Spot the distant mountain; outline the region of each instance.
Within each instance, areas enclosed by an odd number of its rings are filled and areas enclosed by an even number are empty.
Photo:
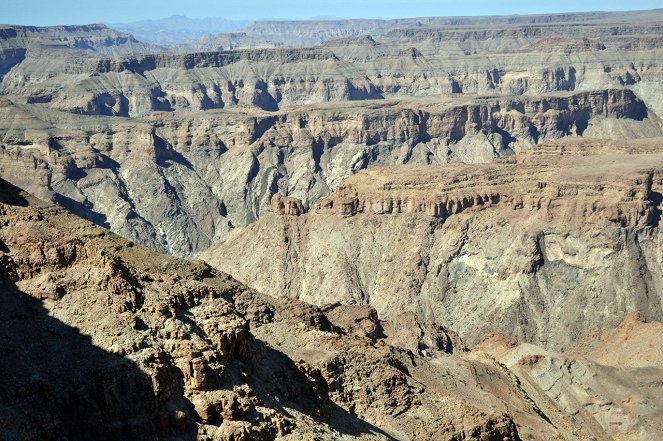
[[[310,20],[318,21],[319,20],[327,20],[334,21],[343,20],[343,18],[342,17],[326,15],[321,15],[319,16],[311,17]]]
[[[255,22],[246,20],[233,20],[221,18],[211,18],[195,19],[180,15],[174,15],[167,18],[152,20],[146,20],[127,23],[119,23],[109,24],[110,27],[122,31],[132,33],[138,40],[146,42],[162,44],[174,44],[200,38],[207,35],[231,32],[251,25]]]

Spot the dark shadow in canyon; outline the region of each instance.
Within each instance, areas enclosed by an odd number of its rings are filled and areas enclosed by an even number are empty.
[[[12,256],[10,247],[2,242],[0,258],[0,441],[32,440],[49,441],[63,440],[78,441],[155,440],[177,435],[180,440],[195,440],[197,422],[181,415],[194,415],[191,405],[183,396],[183,379],[179,376],[156,395],[153,390],[151,377],[142,371],[139,365],[127,358],[106,351],[92,344],[91,337],[51,316],[40,300],[21,291],[16,284],[19,279],[19,268]],[[0,179],[0,203],[23,207],[28,206],[28,201],[20,189]],[[157,375],[169,374],[166,367],[158,367]]]
[[[250,371],[247,382],[261,400],[268,406],[285,415],[290,415],[288,408],[293,409],[310,416],[342,434],[356,437],[369,434],[379,434],[390,439],[395,439],[386,432],[364,420],[359,416],[339,406],[329,399],[329,388],[320,371],[313,369],[306,371],[303,363],[298,364],[286,354],[259,340],[254,340],[252,350],[257,356],[256,365]]]
[[[110,225],[107,220],[107,215],[97,212],[92,209],[92,204],[88,201],[80,202],[58,193],[55,193],[52,199],[54,203],[60,206],[82,218],[107,229],[110,229]]]
[[[129,359],[105,351],[93,345],[89,336],[81,334],[78,330],[50,316],[40,301],[20,291],[13,282],[16,276],[11,260],[6,254],[0,261],[0,366],[0,441],[27,440],[116,441],[125,440],[149,440],[176,435],[183,440],[195,440],[195,421],[176,419],[175,410],[182,410],[191,416],[190,405],[183,395],[182,381],[168,394],[155,395],[152,389],[151,378]]]
[[[663,195],[659,192],[652,192],[650,196],[653,204],[653,208],[652,217],[650,225],[654,227],[659,227],[662,213],[661,206],[663,202]]]
[[[10,205],[21,207],[27,207],[29,204],[28,200],[24,197],[24,194],[23,190],[16,186],[1,178],[0,179],[0,203]]]

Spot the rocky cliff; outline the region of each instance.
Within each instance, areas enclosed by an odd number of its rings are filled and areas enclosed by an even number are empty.
[[[486,355],[502,364],[518,378],[523,389],[541,405],[541,411],[552,418],[560,417],[557,411],[547,406],[552,402],[561,403],[561,408],[573,415],[572,422],[579,423],[592,432],[595,439],[615,439],[634,440],[660,437],[663,429],[660,423],[659,412],[651,403],[657,402],[660,396],[655,385],[661,374],[660,358],[651,357],[661,346],[657,344],[651,345],[651,338],[660,338],[659,322],[646,323],[642,315],[635,313],[627,316],[618,327],[602,333],[597,332],[576,349],[578,355],[573,356],[543,350],[533,345],[516,345],[503,335],[489,334],[475,350],[474,355],[480,359]],[[521,438],[534,437],[534,429],[524,428],[520,430]],[[612,346],[618,351],[630,352],[627,357],[616,357],[609,351]],[[559,428],[568,423],[562,419],[557,422]],[[636,362],[636,353],[645,356]]]
[[[640,370],[621,363],[620,357],[594,359],[596,351],[586,350],[609,338],[619,352],[626,344],[645,349],[663,326],[659,322],[643,333],[642,316],[629,317],[619,328],[590,336],[578,349],[590,358],[550,352],[530,345],[518,348],[505,337],[492,334],[470,353],[457,335],[436,323],[405,312],[382,320],[373,307],[329,304],[320,309],[297,300],[261,295],[201,262],[187,261],[149,251],[0,181],[0,313],[3,317],[0,370],[0,435],[7,440],[93,439],[106,440],[179,440],[360,439],[364,440],[551,439],[573,440],[657,438],[662,431],[657,418],[663,405],[655,352],[647,349]]]
[[[336,300],[347,304],[371,304],[382,317],[407,311],[448,325],[469,343],[476,343],[486,331],[500,331],[520,340],[560,350],[588,333],[591,328],[617,324],[627,312],[640,311],[649,318],[661,320],[660,239],[660,212],[663,163],[659,140],[635,142],[566,141],[485,165],[374,168],[347,178],[330,197],[323,199],[315,211],[299,217],[271,215],[235,232],[203,254],[204,259],[259,290],[277,290],[285,295],[320,304]]]
[[[661,57],[659,10],[646,13],[582,14],[496,18],[492,26],[487,19],[422,18],[410,20],[313,23],[260,23],[242,32],[255,43],[270,32],[273,46],[226,50],[162,51],[101,25],[44,28],[5,26],[1,35],[0,169],[5,178],[141,244],[182,256],[197,255],[236,228],[248,225],[269,211],[273,195],[281,194],[302,200],[303,211],[315,207],[321,199],[331,194],[345,177],[376,165],[476,163],[529,150],[549,140],[570,136],[615,139],[662,136]],[[276,34],[311,35],[316,26],[329,31],[314,48],[280,41]]]
[[[117,56],[143,52],[157,49],[157,47],[138,42],[131,34],[117,31],[101,24],[91,24],[89,25],[74,25],[39,27],[34,26],[0,25],[0,48],[20,48],[31,49],[41,46],[46,46],[52,49],[65,48],[80,50],[79,56],[95,54],[102,56]]]
[[[551,92],[613,88],[627,86],[660,90],[660,47],[645,51],[621,49],[568,53],[565,45],[577,43],[563,41],[564,49],[551,55],[548,46],[532,46],[523,50],[531,61],[525,66],[521,65],[522,53],[486,54],[467,60],[428,54],[412,46],[396,46],[395,50],[380,50],[360,45],[338,48],[270,49],[184,54],[144,55],[130,58],[96,59],[75,58],[73,53],[65,51],[56,59],[49,59],[42,48],[23,54],[26,59],[17,64],[21,54],[8,51],[3,86],[6,93],[20,96],[21,100],[75,113],[126,116],[142,116],[155,111],[192,110],[246,106],[272,111],[303,104],[458,94],[507,95],[538,95]],[[104,107],[107,101],[126,102],[125,108]],[[359,56],[366,49],[368,54]]]
[[[395,328],[413,318],[404,316],[393,322],[378,321],[375,311],[329,305],[324,311],[298,301],[281,300],[257,293],[199,262],[189,262],[148,251],[30,196],[3,181],[0,185],[1,295],[3,323],[0,408],[0,434],[6,440],[69,439],[161,439],[180,440],[305,439],[315,433],[318,440],[351,436],[361,439],[454,439],[472,437],[518,438],[516,419],[559,433],[535,412],[533,405],[508,376],[491,365],[462,358],[463,346],[458,337],[437,325],[421,323],[422,334],[401,336]],[[513,397],[503,401],[499,394],[484,394],[477,382],[486,381]],[[471,377],[478,384],[469,391],[464,384]]]
[[[8,27],[0,44],[8,48],[0,73],[7,73],[2,83],[5,91],[26,100],[75,113],[141,116],[158,110],[203,109],[236,106],[251,106],[270,111],[300,104],[403,97],[436,96],[442,94],[536,95],[558,91],[573,91],[615,87],[637,87],[644,98],[660,104],[654,95],[660,95],[661,11],[646,13],[496,18],[492,26],[484,20],[437,18],[393,21],[285,22],[260,22],[244,32],[220,37],[225,44],[179,49],[167,54],[153,54],[161,49],[140,44],[129,35],[116,32],[102,26],[46,28]],[[310,47],[284,42],[279,35],[301,35]],[[103,109],[109,101],[127,103],[124,108]],[[265,47],[258,49],[256,39],[266,39]],[[326,29],[342,38],[329,40]],[[245,34],[247,44],[232,43]],[[56,56],[46,56],[43,45]],[[275,33],[268,37],[264,29],[273,29]],[[62,49],[82,48],[75,52]],[[16,53],[28,47],[27,53]]]
[[[377,19],[361,19],[347,20],[339,19],[294,21],[290,20],[261,20],[234,34],[242,34],[236,44],[240,45],[260,42],[266,47],[275,45],[284,46],[310,46],[341,39],[350,39],[367,35],[371,35],[381,39],[387,39],[395,34],[420,30],[448,33],[446,40],[454,43],[467,41],[467,35],[494,36],[500,32],[508,34],[510,28],[519,29],[519,38],[544,34],[549,32],[559,34],[559,27],[564,26],[572,28],[575,36],[587,36],[594,35],[613,36],[622,33],[636,34],[645,33],[649,29],[655,29],[663,13],[662,9],[648,11],[600,12],[505,16],[443,17],[423,17],[387,20]],[[216,36],[209,36],[191,46],[214,50],[226,41],[225,37],[232,34],[223,33]],[[493,41],[492,46],[503,44],[506,40],[502,33],[500,40]],[[463,35],[464,39],[456,38]]]
[[[663,309],[660,221],[663,186],[662,10],[616,14],[602,13],[480,18],[433,18],[302,23],[265,21],[236,33],[167,49],[138,43],[132,36],[99,25],[47,28],[0,26],[0,176],[44,200],[39,200],[0,180],[0,439],[265,440],[269,439],[462,440],[652,440],[663,436],[660,349]],[[201,253],[210,264],[172,256],[194,257]]]
[[[0,170],[5,178],[144,245],[186,256],[203,251],[233,228],[245,226],[268,212],[273,194],[280,193],[302,199],[304,208],[312,208],[324,197],[329,195],[346,176],[377,165],[400,164],[441,164],[458,161],[476,163],[526,150],[552,138],[609,133],[615,138],[653,136],[661,133],[661,120],[632,91],[618,90],[556,94],[533,98],[518,97],[481,99],[410,100],[344,105],[307,106],[275,113],[227,110],[167,114],[159,113],[140,119],[76,116],[4,99],[0,105]]]

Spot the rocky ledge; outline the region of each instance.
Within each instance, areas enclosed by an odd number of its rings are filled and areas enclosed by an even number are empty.
[[[490,164],[471,165],[453,164],[442,167],[401,167],[369,169],[347,178],[331,196],[321,201],[316,212],[350,216],[362,213],[388,214],[421,213],[445,220],[449,217],[469,209],[479,210],[492,207],[504,208],[532,216],[540,216],[549,222],[583,224],[601,224],[609,222],[624,226],[644,226],[657,224],[660,213],[660,194],[653,189],[654,182],[659,182],[663,177],[663,154],[654,152],[635,155],[606,154],[598,156],[563,155],[557,158],[538,154],[526,154],[498,160]]]
[[[329,305],[323,310],[293,299],[280,299],[257,293],[201,262],[184,261],[144,249],[0,181],[0,354],[0,438],[4,440],[211,440],[227,441],[285,439],[336,440],[342,435],[364,440],[497,438],[515,440],[519,438],[515,414],[524,409],[544,427],[553,427],[535,414],[524,394],[507,406],[498,396],[520,393],[510,378],[490,364],[463,360],[464,346],[457,336],[436,324],[405,315],[388,322],[378,319],[375,309]],[[464,381],[486,377],[502,393],[488,396],[477,386],[468,391]],[[419,332],[402,334],[404,324]]]
[[[660,226],[663,179],[663,156],[660,152],[661,140],[621,141],[565,139],[490,164],[468,165],[375,167],[346,178],[333,194],[303,216],[281,216],[270,213],[253,224],[233,232],[201,255],[207,262],[259,290],[277,290],[284,295],[320,305],[330,302],[373,306],[383,319],[405,311],[446,325],[471,345],[479,341],[484,332],[499,331],[518,339],[559,351],[588,334],[593,327],[616,326],[626,313],[639,310],[649,319],[663,320],[660,307],[662,296]]]

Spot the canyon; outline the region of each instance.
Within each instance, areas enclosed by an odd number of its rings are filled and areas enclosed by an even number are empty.
[[[326,25],[354,30],[312,47],[259,47],[225,51],[183,53],[143,43],[103,26],[38,28],[5,26],[0,111],[0,169],[6,179],[41,197],[52,200],[143,245],[181,256],[196,256],[232,230],[250,224],[267,212],[274,193],[300,198],[308,208],[331,194],[345,177],[374,165],[476,163],[524,151],[549,140],[570,136],[618,139],[661,136],[661,78],[659,10],[646,14],[530,17],[530,23],[500,21],[495,28],[478,19],[456,24],[438,18],[422,22],[396,21],[374,35],[356,35],[365,32],[361,21]],[[305,35],[316,23],[285,22],[275,26],[257,23],[272,30],[285,26],[290,35]],[[562,35],[565,25],[574,28],[573,38]],[[251,38],[268,38],[256,30]]]
[[[229,22],[230,32],[208,35],[183,29],[144,41],[125,30],[149,33],[169,20],[112,27],[100,24],[42,27],[0,24],[0,282],[2,289],[0,439],[330,440],[335,439],[398,440],[646,440],[662,438],[663,247],[660,231],[663,172],[663,9],[647,11],[485,17]],[[227,26],[210,18],[204,26]]]
[[[273,290],[316,304],[338,301],[349,304],[373,304],[381,318],[406,311],[451,326],[469,345],[477,344],[487,332],[501,332],[527,342],[559,351],[601,325],[616,326],[627,312],[642,311],[652,319],[663,320],[659,226],[663,164],[660,139],[636,141],[594,141],[587,139],[545,144],[534,150],[481,165],[450,164],[444,167],[398,166],[369,168],[346,179],[332,195],[322,200],[315,210],[305,214],[274,211],[244,229],[234,231],[200,257],[259,290]]]
[[[200,261],[189,261],[148,250],[28,194],[5,181],[0,181],[0,297],[2,312],[0,435],[7,440],[42,439],[166,439],[170,440],[327,439],[405,440],[410,439],[640,439],[660,436],[661,386],[660,322],[647,322],[642,315],[628,315],[618,327],[596,332],[565,353],[552,352],[530,344],[518,345],[506,335],[491,333],[470,353],[457,334],[438,324],[408,312],[381,320],[373,307],[332,303],[319,308],[301,301],[259,293]],[[620,354],[638,347],[638,363],[624,361]],[[603,351],[604,342],[610,342],[612,353]]]

